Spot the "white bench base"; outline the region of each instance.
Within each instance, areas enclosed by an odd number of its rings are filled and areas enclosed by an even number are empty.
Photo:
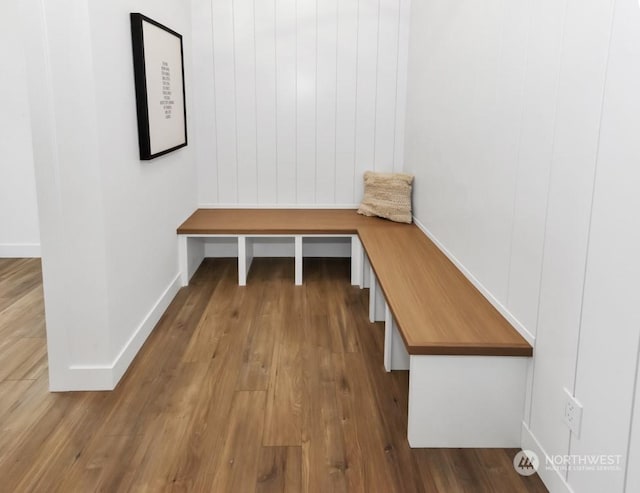
[[[521,425],[524,411],[526,373],[528,358],[499,356],[460,356],[410,355],[408,427],[408,440],[411,447],[435,448],[520,448]]]
[[[530,359],[525,357],[489,356],[473,356],[409,355],[372,269],[369,276],[369,315],[372,322],[385,320],[384,366],[386,371],[399,370],[409,370],[408,442],[412,448],[515,448],[520,446],[521,423],[524,415],[525,387],[527,367]]]
[[[187,286],[190,280],[205,257],[204,243],[206,239],[231,239],[237,241],[238,273],[238,282],[240,286],[245,286],[252,261],[254,257],[254,243],[263,239],[284,239],[293,240],[295,265],[295,285],[302,285],[303,279],[303,242],[305,238],[349,238],[351,245],[351,284],[363,287],[364,278],[363,271],[363,250],[362,245],[357,235],[324,234],[318,235],[278,235],[274,234],[258,235],[199,234],[201,235],[178,235],[178,243],[179,265],[182,286]]]
[[[365,254],[365,262],[369,267],[368,286],[370,290],[369,303],[369,318],[372,323],[379,321],[386,321],[385,309],[386,305],[385,299],[374,272]]]
[[[387,372],[395,370],[410,370],[410,356],[406,350],[404,343],[388,305],[385,302],[385,334],[384,357],[384,367]]]

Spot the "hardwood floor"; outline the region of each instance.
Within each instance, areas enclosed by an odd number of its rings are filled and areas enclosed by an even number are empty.
[[[48,393],[40,265],[38,260],[0,260],[0,491],[85,492],[97,491],[292,492],[310,491],[417,492],[503,492],[547,491],[537,476],[523,478],[512,469],[514,450],[409,449],[405,436],[408,382],[408,372],[385,373],[382,365],[383,325],[368,323],[367,292],[349,285],[349,262],[333,259],[305,259],[305,286],[293,286],[293,260],[255,259],[246,288],[238,287],[235,260],[206,260],[188,287],[181,290],[114,392]]]

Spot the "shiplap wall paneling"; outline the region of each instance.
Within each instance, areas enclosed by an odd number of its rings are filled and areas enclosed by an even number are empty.
[[[537,328],[537,314],[543,251],[545,220],[551,158],[553,151],[556,96],[561,60],[561,52],[557,47],[561,45],[564,23],[564,3],[553,0],[544,0],[530,3],[531,24],[527,47],[527,70],[523,88],[524,97],[514,198],[514,213],[511,240],[511,253],[508,284],[507,305],[512,314],[535,336]]]
[[[637,137],[640,133],[640,66],[634,62],[640,58],[640,9],[636,2],[616,2],[609,52],[594,189],[576,374],[575,395],[584,407],[580,437],[573,436],[570,445],[570,455],[609,454],[620,457],[619,467],[612,471],[570,470],[568,479],[574,491],[624,491],[625,477],[637,479],[627,484],[626,492],[640,492],[638,473],[640,457],[634,456],[634,435],[640,421],[632,422],[634,409],[634,393],[638,392],[637,370],[640,335],[640,312],[638,308],[640,268],[640,195],[637,190],[640,185],[640,141]]]
[[[277,190],[278,177],[277,158],[277,114],[276,30],[276,0],[260,0],[255,3],[255,25],[256,101],[257,151],[256,155],[258,203],[276,203],[278,195]]]
[[[335,185],[336,181],[336,164],[337,72],[338,26],[338,0],[318,0],[317,5],[317,70],[316,103],[316,155],[315,172],[316,194],[315,198],[318,203],[328,204],[336,201]]]
[[[192,58],[193,76],[192,84],[194,95],[186,95],[189,99],[193,97],[193,116],[194,128],[189,130],[190,145],[195,147],[196,161],[200,164],[198,168],[198,202],[218,200],[218,174],[217,141],[215,88],[212,23],[212,4],[208,2],[192,2],[192,42],[194,46],[198,46],[198,54]]]
[[[404,170],[404,153],[405,123],[407,95],[408,55],[410,18],[410,0],[400,0],[399,5],[399,21],[398,32],[397,55],[396,103],[395,107],[394,124],[394,155],[393,172],[399,172]]]
[[[296,51],[297,61],[296,92],[297,96],[296,105],[296,167],[297,203],[315,203],[316,145],[316,108],[317,48],[316,39],[317,33],[316,0],[297,0],[296,7]]]
[[[297,203],[297,175],[296,171],[297,149],[297,31],[296,27],[297,17],[296,0],[276,0],[276,54],[277,86],[276,105],[277,121],[276,125],[277,145],[277,193],[276,202],[281,203]]]
[[[374,161],[376,104],[377,68],[379,52],[378,40],[380,13],[380,1],[370,0],[359,0],[358,5],[359,13],[357,34],[356,85],[356,123],[355,158],[353,167],[354,177],[354,184],[353,199],[361,196],[363,187],[361,176],[368,169],[372,169]]]
[[[340,1],[338,5],[337,20],[337,38],[336,83],[336,166],[335,187],[336,203],[354,203],[354,171],[356,131],[356,104],[358,23],[358,3],[354,1]]]
[[[210,138],[215,138],[217,146],[217,161],[218,201],[225,203],[233,203],[239,200],[238,185],[237,126],[236,115],[236,77],[234,31],[234,4],[227,0],[212,0],[212,19],[214,74],[214,80],[210,82],[215,86],[215,101],[216,135]],[[199,48],[194,48],[194,58],[196,65],[199,58]],[[207,162],[198,162],[199,170],[207,166]],[[205,196],[213,191],[207,188]],[[200,97],[196,93],[196,100]]]
[[[374,133],[373,170],[392,170],[394,165],[395,122],[395,111],[397,103],[396,94],[398,67],[398,50],[400,18],[400,2],[393,0],[380,0],[378,19],[378,36],[376,81],[375,85],[376,93],[374,106],[375,110]]]
[[[548,454],[561,455],[569,453],[570,435],[567,427],[558,417],[565,405],[563,386],[574,392],[588,243],[589,227],[598,148],[610,32],[612,0],[590,3],[568,2],[562,42],[562,62],[557,91],[554,144],[551,164],[540,292],[530,427]]]
[[[556,96],[561,60],[560,47],[564,24],[564,4],[553,0],[545,0],[531,3],[531,24],[527,47],[527,70],[523,88],[523,111],[519,139],[519,148],[514,196],[514,213],[511,238],[511,250],[507,298],[506,303],[509,310],[532,335],[536,336],[538,319],[538,305],[543,257],[547,199],[553,149]],[[524,421],[530,423],[531,395],[529,391],[527,398]],[[527,386],[531,389],[532,379]]]
[[[259,2],[243,2],[236,0],[191,0],[196,3],[194,21],[198,35],[194,37],[193,58],[202,79],[194,90],[197,102],[202,94],[205,105],[197,106],[197,137],[199,177],[199,198],[201,205],[348,205],[358,203],[362,194],[362,175],[365,170],[392,171],[401,167],[404,120],[409,0],[267,0]]]
[[[235,59],[235,72],[237,145],[238,187],[238,202],[257,202],[257,115],[256,106],[257,98],[255,24],[254,2],[233,2],[233,27]]]
[[[621,455],[620,469],[612,471],[540,468],[539,472],[551,491],[563,491],[567,484],[577,492],[622,491],[637,491],[638,427],[638,352],[640,333],[637,308],[638,246],[638,127],[638,31],[640,12],[637,2],[524,0],[452,6],[445,0],[429,0],[413,3],[407,113],[406,170],[416,173],[416,215],[434,235],[535,340],[535,356],[530,369],[523,441],[543,455],[590,457],[607,454]],[[585,407],[580,435],[572,434],[562,420],[567,388]],[[478,190],[486,196],[478,202]]]

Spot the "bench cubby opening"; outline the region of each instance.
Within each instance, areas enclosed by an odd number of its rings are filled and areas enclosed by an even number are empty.
[[[240,286],[245,286],[253,259],[257,257],[280,257],[295,258],[295,285],[301,285],[303,281],[303,257],[333,257],[352,258],[351,283],[362,287],[363,273],[362,247],[357,235],[322,234],[302,235],[267,234],[263,235],[201,234],[178,235],[179,257],[182,285],[186,286],[204,258],[211,257],[219,258],[234,257],[238,258],[238,281]]]

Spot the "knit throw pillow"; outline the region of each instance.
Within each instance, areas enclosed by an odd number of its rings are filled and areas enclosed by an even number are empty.
[[[399,222],[412,223],[411,197],[413,176],[401,173],[380,173],[368,171],[364,173],[364,180],[365,192],[358,213],[367,216],[376,216]]]

